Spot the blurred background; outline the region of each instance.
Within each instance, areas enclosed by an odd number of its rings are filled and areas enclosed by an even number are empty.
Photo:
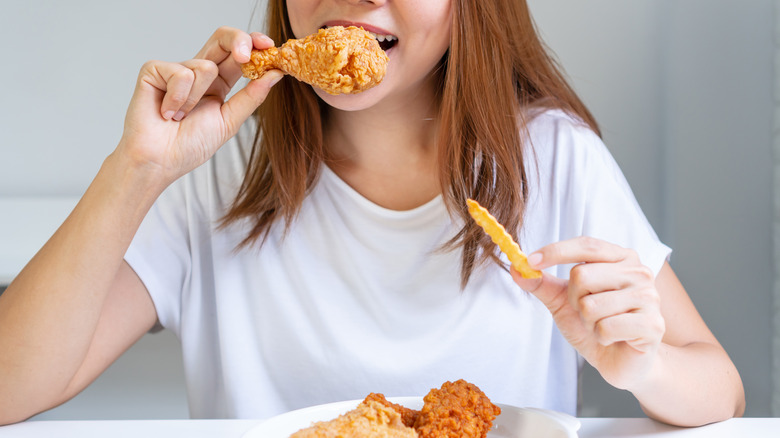
[[[778,0],[528,0],[542,35],[601,124],[604,140],[620,164],[648,218],[664,242],[674,249],[671,262],[703,317],[734,360],[746,386],[748,416],[780,416],[780,287],[775,285],[775,256],[780,204],[774,185],[780,184],[780,144],[776,62],[780,41]],[[259,31],[263,6],[255,13],[256,0],[137,0],[129,3],[82,0],[59,2],[4,0],[0,17],[0,52],[6,57],[0,75],[3,88],[0,118],[0,288],[9,282],[73,207],[121,135],[123,119],[141,64],[150,59],[179,61],[191,58],[219,25]],[[188,416],[178,341],[169,332],[147,335],[80,396],[36,419],[184,418]],[[643,416],[630,394],[609,387],[587,366],[582,377],[582,416]]]

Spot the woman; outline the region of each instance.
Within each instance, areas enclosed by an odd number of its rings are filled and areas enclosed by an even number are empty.
[[[270,0],[268,36],[221,28],[194,59],[183,63],[149,62],[143,67],[127,114],[124,135],[69,218],[0,298],[0,423],[19,421],[73,397],[156,323],[175,332],[182,342],[191,413],[197,417],[265,417],[299,407],[382,392],[389,396],[422,394],[448,380],[463,378],[479,385],[493,401],[575,412],[578,368],[583,357],[612,385],[632,392],[650,416],[672,424],[698,425],[742,414],[745,395],[736,369],[698,314],[666,260],[670,254],[647,223],[622,176],[598,136],[597,125],[544,50],[523,1]],[[361,94],[332,96],[273,71],[227,97],[252,49],[312,33],[324,26],[355,24],[386,38],[389,70],[382,84]],[[475,198],[517,234],[533,265],[546,271],[543,279],[524,279],[506,272],[493,244],[466,216],[465,198]]]

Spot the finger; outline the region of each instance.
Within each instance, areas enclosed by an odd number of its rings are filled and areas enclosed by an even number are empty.
[[[250,60],[251,52],[252,48],[256,48],[261,49],[270,47],[274,45],[273,39],[259,32],[254,32],[250,34],[238,29],[226,26],[218,29],[207,42],[201,50],[196,54],[195,58],[207,59],[219,64],[232,57],[236,63],[244,63]]]
[[[222,115],[231,136],[237,132],[238,128],[257,108],[265,99],[271,88],[283,77],[283,73],[278,70],[269,70],[262,78],[248,82],[244,88],[240,90],[222,105]]]
[[[578,303],[579,312],[585,326],[591,331],[595,330],[595,326],[604,319],[627,313],[648,312],[660,312],[660,297],[655,288],[649,287],[624,289],[583,296]]]
[[[621,342],[626,342],[633,347],[641,351],[651,345],[657,345],[662,338],[665,330],[665,326],[664,321],[660,313],[654,313],[634,312],[620,314],[612,317],[603,319],[596,324],[594,331],[600,344],[606,346]]]
[[[135,90],[133,99],[142,98],[142,99],[150,95],[144,91],[152,91],[155,98],[159,95],[159,98],[156,103],[159,107],[162,97],[167,89],[167,84],[166,80],[162,78],[160,72],[162,61],[148,61],[140,69]]]
[[[589,262],[618,262],[624,260],[638,258],[633,250],[627,249],[606,241],[586,236],[576,238],[553,243],[538,250],[528,256],[529,263],[533,268],[541,270],[551,266]]]
[[[188,114],[197,104],[202,98],[206,92],[212,85],[218,75],[218,68],[216,64],[208,60],[196,59],[192,59],[181,64],[190,69],[195,76],[186,100],[181,106],[173,118],[176,120],[180,120]]]
[[[235,84],[236,81],[242,76],[241,65],[242,64],[250,61],[248,56],[245,61],[242,55],[240,59],[236,57],[225,59],[220,65],[221,72],[220,74],[231,87]],[[250,34],[252,43],[252,47],[260,50],[269,48],[274,46],[274,42],[270,37],[258,32],[254,32]]]
[[[180,120],[185,115],[181,110],[186,102],[190,94],[195,77],[194,71],[182,66],[172,71],[172,75],[167,79],[167,89],[161,105],[161,112],[166,119]]]
[[[619,290],[634,287],[652,287],[654,283],[654,273],[644,265],[631,263],[581,263],[571,269],[569,277],[569,296],[572,306],[579,310],[579,302],[584,296],[609,291]]]
[[[233,55],[238,63],[248,62],[252,47],[252,37],[245,32],[235,28],[224,26],[215,31],[200,51],[196,54],[195,58],[210,60],[218,64]]]
[[[168,120],[173,119],[181,107],[186,101],[194,81],[194,73],[189,69],[180,64],[158,61],[150,61],[143,65],[139,78],[139,89],[142,89],[144,84],[148,85],[163,93],[163,97],[160,103],[160,112],[163,117]]]
[[[250,34],[253,43],[253,47],[259,49],[264,49],[268,48],[273,47],[275,43],[271,38],[266,35],[259,32],[252,32]]]
[[[537,297],[548,309],[554,315],[560,312],[564,307],[568,307],[567,282],[552,275],[544,272],[541,278],[525,278],[512,267],[510,272],[516,284],[522,289]]]
[[[219,71],[218,79],[214,81],[212,85],[205,94],[208,95],[213,95],[218,97],[224,99],[240,78],[242,77],[241,64],[249,61],[248,56],[244,62],[244,57],[239,55],[235,50],[244,50],[242,45],[242,48],[234,47],[233,57],[228,56],[218,63]],[[259,49],[265,49],[273,46],[274,42],[267,36],[258,32],[249,33],[253,47]]]

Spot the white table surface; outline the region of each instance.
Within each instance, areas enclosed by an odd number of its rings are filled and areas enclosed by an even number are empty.
[[[122,420],[120,421],[33,421],[0,427],[0,438],[103,438],[107,437],[116,438],[171,438],[175,437],[198,438],[238,438],[261,422],[257,420]],[[661,437],[684,438],[755,437],[780,437],[780,418],[739,418],[697,428],[677,428],[664,425],[645,418],[581,418],[580,438],[591,438],[602,437],[609,438],[632,437],[650,438]]]

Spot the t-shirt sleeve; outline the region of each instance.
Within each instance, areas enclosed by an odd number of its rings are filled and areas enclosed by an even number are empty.
[[[660,241],[656,233],[644,214],[620,168],[599,137],[589,130],[581,134],[590,150],[586,166],[582,170],[585,176],[582,189],[587,200],[584,206],[584,215],[582,235],[596,237],[637,251],[641,261],[657,275],[672,250]]]
[[[161,325],[179,334],[182,292],[188,280],[191,269],[191,259],[189,245],[186,203],[185,177],[172,184],[157,200],[142,223],[125,255],[125,260],[137,274],[146,287],[152,299]]]
[[[534,243],[539,246],[580,236],[591,236],[636,251],[642,263],[657,274],[671,253],[671,249],[661,242],[642,210],[621,170],[601,139],[592,130],[566,116],[545,114],[541,116],[531,124],[532,142],[538,165],[531,176],[538,184],[528,208],[537,210],[530,213],[536,222],[542,221],[550,228],[554,228],[556,233],[542,237]]]
[[[145,285],[154,303],[160,325],[180,335],[181,315],[186,312],[185,304],[190,301],[200,288],[212,278],[211,271],[213,267],[211,240],[217,226],[241,183],[256,131],[256,122],[251,118],[242,125],[238,134],[226,142],[209,161],[176,181],[163,192],[146,216],[125,255],[125,259]]]

